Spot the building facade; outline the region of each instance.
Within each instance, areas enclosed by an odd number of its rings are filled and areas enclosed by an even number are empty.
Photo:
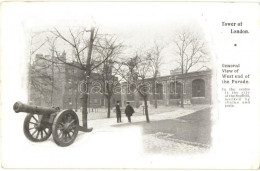
[[[80,66],[80,64],[76,62],[71,62],[70,65],[64,64],[59,61],[51,62],[51,57],[46,55],[44,56],[41,54],[37,54],[34,61],[29,68],[29,85],[28,89],[29,95],[29,103],[32,104],[42,106],[58,106],[64,109],[72,109],[77,110],[81,108],[81,93],[85,93],[83,89],[83,85],[85,82],[85,75],[84,71],[74,66]],[[89,94],[88,106],[92,108],[98,108],[107,106],[106,92],[102,90],[104,86],[103,83],[102,78],[100,73],[92,73],[89,79]],[[111,99],[111,106],[115,106],[116,101],[121,99],[121,94],[114,94]],[[66,61],[66,53],[64,51],[60,56],[61,61]],[[117,77],[114,78],[117,79]]]
[[[81,94],[85,93],[83,89],[84,80],[86,80],[84,71],[77,67],[78,63],[75,62],[69,63],[73,65],[68,65],[60,63],[54,63],[44,60],[43,57],[46,59],[51,58],[50,56],[45,56],[37,54],[33,63],[30,67],[29,75],[30,75],[29,95],[31,104],[43,106],[58,106],[65,109],[72,109],[77,110],[81,108]],[[211,84],[212,74],[211,70],[207,70],[188,73],[184,75],[180,74],[179,70],[172,70],[170,75],[162,76],[158,76],[155,84],[151,77],[145,80],[148,86],[148,105],[154,105],[155,98],[158,106],[163,106],[179,105],[181,100],[181,92],[183,90],[184,104],[211,104]],[[93,72],[89,79],[88,106],[91,108],[95,108],[106,107],[108,104],[104,77],[101,73]],[[111,106],[115,106],[117,100],[120,100],[122,106],[126,106],[126,102],[130,102],[133,106],[138,107],[143,104],[143,99],[137,91],[137,84],[131,84],[124,82],[125,83],[120,83],[114,88],[114,92],[110,101]],[[66,61],[66,53],[64,52],[60,55],[60,59]],[[155,88],[155,97],[152,92],[152,88]],[[118,81],[118,77],[114,76],[112,78]]]
[[[29,103],[32,104],[42,106],[58,106],[62,107],[63,105],[63,95],[66,90],[65,89],[65,65],[63,64],[57,64],[44,60],[45,59],[51,60],[51,57],[47,55],[38,54],[37,53],[33,62],[29,67],[29,82],[28,89],[29,99]],[[61,59],[66,60],[66,55],[64,52],[61,56]]]
[[[211,70],[206,70],[204,71],[191,72],[183,76],[180,73],[172,72],[171,75],[157,77],[156,82],[155,89],[156,89],[155,93],[157,101],[157,105],[163,105],[167,106],[174,105],[179,105],[181,100],[181,91],[183,90],[184,104],[211,104],[211,82],[212,74]],[[135,84],[130,84],[126,82],[122,84],[122,91],[121,96],[122,104],[124,105],[129,102],[136,107],[143,105],[143,100],[139,93],[137,92]],[[152,91],[153,83],[152,79],[146,79],[147,84],[149,88],[148,97],[148,105],[154,105],[154,98]],[[183,85],[183,89],[182,88]]]
[[[80,109],[81,105],[81,98],[82,93],[88,93],[88,103],[87,105],[91,108],[97,108],[106,107],[108,103],[106,97],[106,92],[104,89],[104,84],[102,80],[102,78],[99,73],[91,73],[89,80],[89,85],[88,92],[84,92],[84,84],[86,84],[84,71],[81,70],[72,66],[67,65],[65,71],[65,79],[64,81],[65,91],[63,95],[63,106],[64,108],[68,108],[75,109],[75,110]],[[113,94],[111,98],[111,106],[115,106],[117,100],[121,100],[121,94]]]

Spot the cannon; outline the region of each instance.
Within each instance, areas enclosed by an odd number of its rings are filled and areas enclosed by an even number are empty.
[[[13,110],[17,113],[22,112],[28,113],[24,121],[23,130],[25,135],[30,141],[35,142],[41,142],[47,140],[52,134],[54,142],[58,145],[64,147],[71,145],[77,137],[78,131],[88,132],[92,131],[92,128],[88,129],[79,125],[79,120],[77,115],[74,111],[70,109],[64,110],[60,110],[60,107],[52,108],[42,107],[24,104],[20,102],[16,102],[13,106]]]

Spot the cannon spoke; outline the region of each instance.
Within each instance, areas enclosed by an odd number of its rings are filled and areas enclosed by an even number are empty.
[[[37,117],[34,115],[36,114],[28,114],[25,119],[24,124],[24,133],[26,137],[30,140],[34,142],[40,142],[48,139],[50,136],[52,132],[50,128],[46,125],[44,125],[41,121],[41,117],[38,116],[38,120]]]
[[[36,125],[37,125],[37,123],[29,122],[30,123]]]
[[[46,131],[46,129],[43,130],[46,135],[48,135]]]
[[[53,123],[52,132],[53,138],[56,144],[64,147],[69,145],[73,143],[73,142],[76,138],[78,131],[78,125],[79,121],[77,115],[74,111],[70,110],[66,110],[61,112],[55,117],[55,119]]]
[[[36,128],[35,131],[31,134],[32,136],[37,132]]]
[[[68,141],[68,133],[66,131],[65,136],[65,141]]]
[[[73,132],[72,133],[76,130],[73,128],[71,128],[69,132]],[[76,128],[76,127],[75,126],[75,128]]]
[[[41,140],[43,137],[43,131],[41,131]]]
[[[69,131],[68,134],[68,136],[71,140],[71,136]]]
[[[76,119],[72,119],[68,124],[68,126],[69,126],[76,121],[74,120]]]
[[[58,136],[60,138],[62,138],[63,131],[59,131]]]
[[[37,140],[40,132],[40,131],[36,130],[38,131],[36,137]]]
[[[78,127],[76,124],[70,127],[72,128],[73,129],[74,129]]]
[[[62,124],[58,125],[57,129],[60,130],[64,130],[64,125],[60,125]]]
[[[69,142],[72,138],[72,137],[69,132],[67,132],[67,137]]]
[[[32,115],[32,117],[36,122],[40,122],[35,118],[36,117]]]
[[[66,143],[67,139],[67,133],[64,132],[64,140]]]
[[[65,140],[66,142],[68,138],[67,133],[66,131],[65,136]]]
[[[68,140],[69,142],[72,138],[72,137],[69,132],[67,134]]]
[[[66,133],[62,132],[62,136],[61,139],[65,140],[65,134]]]

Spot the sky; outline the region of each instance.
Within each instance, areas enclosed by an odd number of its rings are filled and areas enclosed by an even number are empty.
[[[189,5],[181,3],[141,3],[143,2],[135,3],[118,3],[114,2],[102,3],[32,3],[23,4],[20,13],[23,17],[22,24],[21,22],[27,44],[27,50],[30,48],[29,39],[35,32],[43,31],[55,27],[61,30],[67,31],[70,28],[84,27],[88,28],[93,25],[99,28],[99,33],[106,34],[114,34],[118,36],[119,40],[128,47],[124,52],[125,57],[131,57],[133,50],[137,48],[149,48],[155,40],[165,47],[162,52],[163,60],[163,64],[160,70],[161,75],[168,75],[173,68],[174,70],[177,66],[175,62],[176,56],[172,42],[177,31],[184,29],[190,29],[195,33],[199,33],[206,42],[208,42],[205,23],[207,22],[203,12],[203,5],[194,3]],[[66,45],[61,45],[60,48],[61,53],[64,49],[69,57],[71,55],[72,49]],[[44,34],[33,41],[40,43],[39,44],[45,40],[45,36]],[[37,53],[48,53],[46,47],[39,50]]]

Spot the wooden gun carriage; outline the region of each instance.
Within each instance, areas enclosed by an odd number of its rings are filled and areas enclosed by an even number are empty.
[[[20,102],[16,102],[13,106],[13,110],[17,113],[22,112],[28,113],[24,121],[23,128],[24,133],[27,138],[31,141],[36,142],[41,142],[47,140],[52,134],[54,142],[58,145],[64,147],[71,145],[77,137],[78,131],[88,132],[92,131],[92,127],[90,130],[79,125],[79,120],[77,114],[73,110],[69,109],[65,110],[61,110],[58,108],[53,108],[41,107],[29,105],[24,104]]]

